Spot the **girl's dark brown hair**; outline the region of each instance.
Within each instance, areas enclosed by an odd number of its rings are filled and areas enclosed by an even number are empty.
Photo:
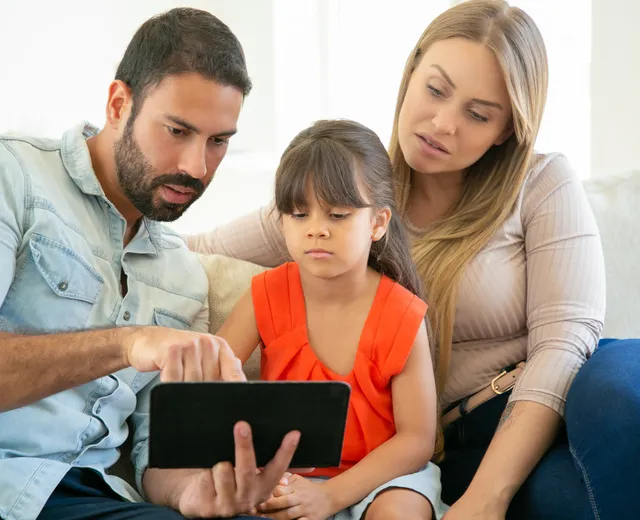
[[[407,234],[401,221],[397,215],[390,159],[379,137],[370,129],[356,122],[347,120],[321,120],[299,133],[285,150],[276,174],[275,192],[276,208],[282,214],[291,214],[298,209],[306,207],[305,192],[310,181],[318,200],[330,206],[364,208],[390,208],[392,215],[385,236],[372,244],[368,264],[372,268],[394,280],[419,297],[424,298],[422,284],[412,260]]]
[[[370,129],[358,123],[347,120],[320,120],[297,135],[284,152],[276,174],[275,191],[276,209],[282,214],[291,214],[308,206],[305,194],[309,181],[318,200],[330,206],[361,208],[365,207],[382,208],[388,207],[391,211],[391,217],[385,237],[372,244],[368,262],[369,266],[392,279],[422,299],[426,299],[422,283],[412,259],[407,233],[396,209],[395,190],[390,159],[378,136]],[[436,463],[443,458],[443,434],[439,420],[433,459]],[[429,319],[425,318],[430,344],[433,350],[432,333]],[[435,367],[436,352],[431,352]]]

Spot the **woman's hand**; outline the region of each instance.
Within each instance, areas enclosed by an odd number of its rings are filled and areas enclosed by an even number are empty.
[[[489,501],[475,498],[469,495],[465,494],[454,504],[444,516],[442,520],[505,520],[506,512],[503,507]]]

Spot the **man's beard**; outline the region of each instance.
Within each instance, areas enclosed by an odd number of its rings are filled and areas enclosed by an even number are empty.
[[[173,221],[179,218],[190,205],[201,196],[205,188],[203,182],[184,173],[162,174],[154,177],[151,164],[140,149],[133,135],[133,122],[129,119],[122,137],[115,143],[114,152],[115,164],[118,181],[126,196],[140,213],[151,220],[160,221]],[[159,197],[154,201],[154,195],[158,187],[165,184],[181,186],[194,190],[193,199],[183,204],[170,203]]]

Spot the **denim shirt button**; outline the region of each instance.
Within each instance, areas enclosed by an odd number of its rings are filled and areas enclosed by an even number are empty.
[[[129,321],[131,317],[131,315],[129,311],[125,311],[123,315],[123,319],[126,321]]]
[[[68,283],[65,281],[61,281],[58,285],[58,289],[61,291],[66,291],[68,287]]]

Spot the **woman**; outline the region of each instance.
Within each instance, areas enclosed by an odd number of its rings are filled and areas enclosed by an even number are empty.
[[[444,501],[453,504],[445,520],[630,518],[639,517],[633,494],[639,483],[634,462],[639,448],[621,443],[615,431],[620,423],[638,432],[640,403],[630,375],[639,371],[634,342],[612,342],[581,369],[598,345],[605,311],[605,282],[601,245],[595,221],[579,180],[562,155],[537,155],[532,151],[543,113],[547,88],[547,60],[542,36],[527,14],[498,0],[474,0],[451,8],[431,23],[410,55],[401,82],[390,149],[398,191],[398,206],[413,237],[413,257],[430,298],[430,317],[438,337],[437,378],[442,399],[446,457],[441,464]],[[225,254],[273,267],[288,260],[276,213],[267,208],[224,227],[189,239],[190,247],[198,252]],[[611,407],[612,394],[624,407]]]

